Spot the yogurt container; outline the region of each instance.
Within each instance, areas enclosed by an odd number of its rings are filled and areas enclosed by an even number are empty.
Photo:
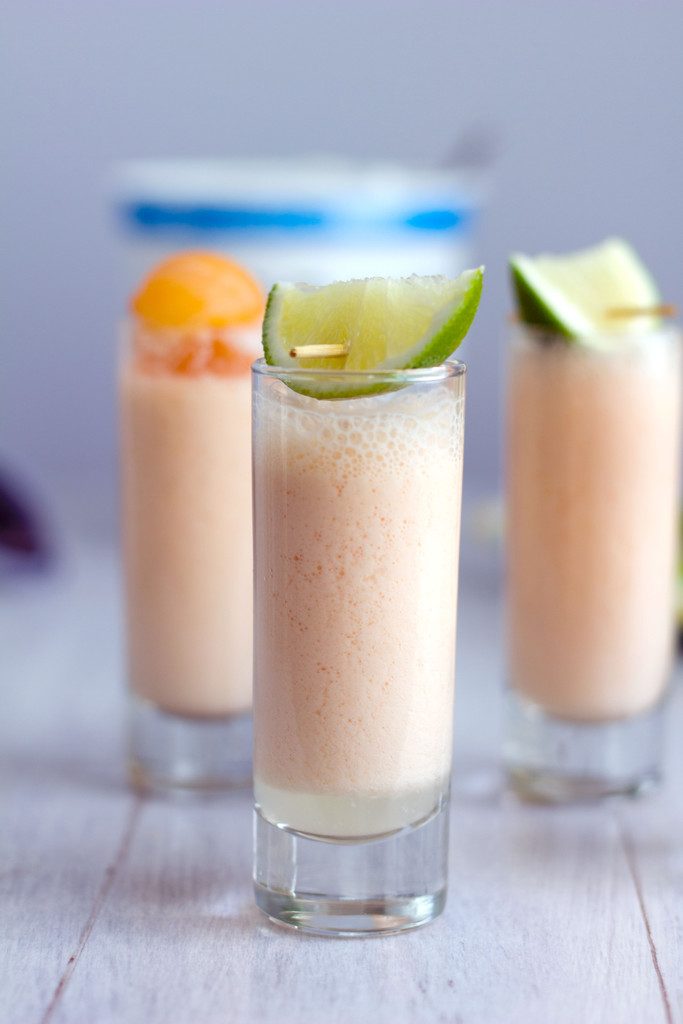
[[[213,248],[231,255],[269,287],[276,279],[317,283],[364,276],[406,276],[413,273],[454,275],[473,262],[473,238],[482,202],[482,179],[476,171],[440,170],[316,157],[291,159],[153,160],[128,162],[117,166],[114,185],[115,214],[126,246],[126,286],[130,287],[145,271],[171,251],[187,248]]]

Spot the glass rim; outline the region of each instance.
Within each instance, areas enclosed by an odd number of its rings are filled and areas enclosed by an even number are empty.
[[[637,332],[601,331],[570,336],[545,326],[527,323],[518,319],[511,319],[509,323],[509,332],[514,339],[528,340],[543,345],[561,343],[573,350],[598,352],[608,354],[623,351],[626,347],[635,348],[644,342],[659,338],[664,341],[677,341],[683,337],[683,328],[676,320],[665,320],[657,325]]]
[[[372,381],[381,382],[425,383],[442,381],[464,376],[467,370],[466,364],[457,360],[449,360],[434,367],[426,367],[407,369],[373,370],[355,370],[316,368],[305,368],[298,366],[280,366],[267,364],[264,358],[260,357],[252,363],[252,374],[283,380],[283,378],[300,380],[313,378],[330,382]]]

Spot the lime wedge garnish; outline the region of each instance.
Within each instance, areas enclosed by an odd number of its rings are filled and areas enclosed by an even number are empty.
[[[656,316],[616,317],[613,312],[626,309],[646,309],[656,306],[660,300],[657,288],[649,272],[630,245],[621,239],[612,238],[594,247],[566,255],[540,255],[536,258],[514,253],[509,262],[520,316],[523,321],[574,338],[614,334],[637,333],[653,329],[660,322]]]
[[[454,279],[438,276],[414,276],[404,279],[373,278],[338,282],[319,287],[302,284],[277,283],[270,291],[263,326],[263,345],[266,362],[283,368],[322,369],[341,371],[376,372],[438,366],[451,356],[470,328],[478,307],[482,289],[483,271],[482,267],[466,271]],[[385,389],[383,385],[360,386],[319,377],[311,387],[307,382],[305,393],[320,397],[347,397]],[[309,345],[333,345],[342,347],[344,354],[309,357],[299,353]]]

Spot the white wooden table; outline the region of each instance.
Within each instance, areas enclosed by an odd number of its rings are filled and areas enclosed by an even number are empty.
[[[620,1024],[683,1021],[683,688],[679,685],[671,706],[668,784],[649,800],[573,809],[526,808],[501,791],[497,767],[501,672],[497,602],[483,585],[464,580],[461,607],[450,897],[445,916],[423,930],[400,936],[359,940],[332,940],[303,936],[270,926],[253,907],[250,878],[251,819],[248,793],[201,800],[142,800],[127,790],[122,769],[122,667],[117,561],[114,552],[93,545],[81,548],[52,579],[0,583],[0,1024],[289,1024],[413,1024]]]

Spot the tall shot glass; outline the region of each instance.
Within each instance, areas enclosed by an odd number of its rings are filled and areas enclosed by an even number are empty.
[[[274,920],[315,933],[345,935],[400,931],[423,924],[440,914],[446,898],[457,588],[463,447],[465,366],[453,362],[433,369],[370,373],[274,368],[259,362],[253,368],[253,431],[255,567],[255,891],[257,906]],[[322,384],[344,394],[366,392],[361,397],[328,399],[307,396]]]
[[[250,358],[245,355],[240,372],[213,373],[209,357],[222,338],[220,330],[151,331],[131,321],[125,332],[119,378],[121,433],[122,527],[124,553],[129,689],[129,773],[134,786],[150,790],[219,789],[248,784],[251,777],[252,626],[251,405]],[[170,351],[178,362],[188,349],[199,364],[193,373],[172,372],[168,367]]]
[[[681,356],[679,332],[671,325],[636,335],[587,339],[576,344],[521,325],[515,327],[509,354],[507,444],[507,657],[510,692],[504,756],[512,786],[529,798],[560,801],[639,791],[657,779],[661,771],[662,708],[672,660],[679,465]]]

